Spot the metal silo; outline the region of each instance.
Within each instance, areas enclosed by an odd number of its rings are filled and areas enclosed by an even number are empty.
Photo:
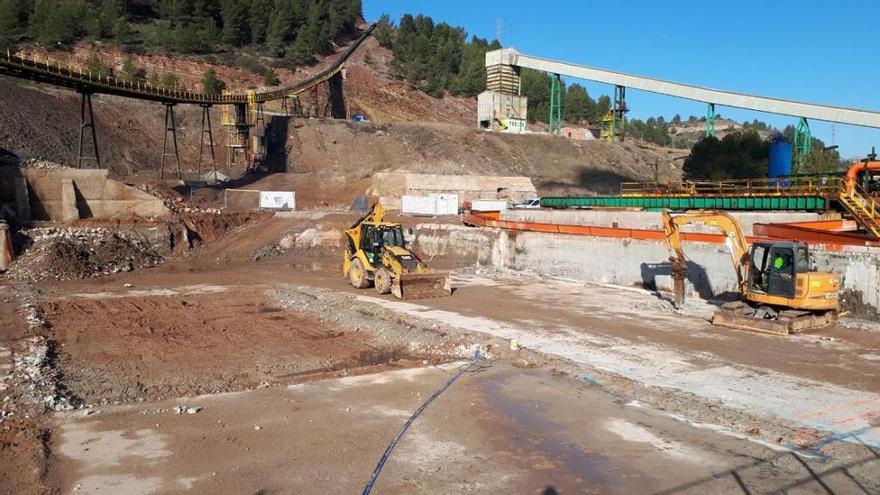
[[[791,175],[792,171],[792,145],[785,137],[778,135],[771,139],[769,155],[769,177],[773,178]]]

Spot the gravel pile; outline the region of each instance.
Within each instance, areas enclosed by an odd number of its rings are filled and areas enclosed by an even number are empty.
[[[66,166],[52,161],[38,159],[26,159],[22,160],[12,157],[3,157],[0,161],[0,166],[13,166],[21,168],[40,169],[51,169],[70,168]]]
[[[11,265],[8,275],[11,279],[34,281],[46,279],[66,280],[90,278],[114,273],[131,271],[136,269],[154,266],[160,262],[161,258],[147,242],[107,228],[36,228],[21,232],[33,242],[25,254],[19,258]]]
[[[220,215],[223,211],[219,208],[204,208],[188,205],[183,196],[166,185],[159,183],[146,183],[135,186],[142,191],[162,199],[165,206],[175,213],[188,213],[199,214]]]

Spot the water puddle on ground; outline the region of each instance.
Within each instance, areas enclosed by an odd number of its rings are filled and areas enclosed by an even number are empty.
[[[549,420],[543,416],[544,408],[538,407],[533,402],[510,398],[505,391],[506,380],[500,377],[482,382],[481,391],[489,409],[503,417],[504,427],[515,429],[518,434],[512,435],[508,432],[501,435],[507,441],[514,442],[513,449],[523,451],[531,458],[536,454],[545,459],[546,464],[552,465],[554,469],[542,473],[542,482],[553,478],[553,489],[564,491],[580,492],[586,488],[603,493],[631,493],[625,484],[621,482],[620,470],[613,461],[598,453],[586,451],[564,436],[553,432],[565,431],[565,427]]]

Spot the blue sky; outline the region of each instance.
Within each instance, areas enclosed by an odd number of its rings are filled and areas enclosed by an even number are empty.
[[[815,0],[657,1],[644,0],[563,2],[424,0],[364,0],[364,17],[370,22],[386,12],[396,21],[402,13],[421,13],[448,24],[463,26],[470,34],[493,39],[500,19],[502,24],[501,43],[529,54],[647,76],[734,91],[871,110],[880,110],[880,66],[878,62],[877,22],[880,17],[880,1],[841,0],[833,2]],[[705,115],[706,105],[632,90],[626,94],[631,117]],[[880,148],[880,130],[838,124],[833,126],[834,140],[844,157],[865,156],[875,144]],[[715,112],[739,120],[757,118],[780,128],[797,122],[794,118],[720,107]],[[811,120],[812,134],[832,144],[832,124]],[[594,96],[613,93],[612,87],[577,80]]]

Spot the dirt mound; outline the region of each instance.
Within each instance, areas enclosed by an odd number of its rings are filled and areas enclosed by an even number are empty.
[[[35,281],[47,279],[66,280],[96,277],[113,273],[125,272],[158,264],[162,259],[146,242],[106,228],[87,228],[83,229],[69,228],[37,228],[22,232],[27,242],[32,244],[25,254],[13,263],[8,273],[11,278],[24,281]]]

